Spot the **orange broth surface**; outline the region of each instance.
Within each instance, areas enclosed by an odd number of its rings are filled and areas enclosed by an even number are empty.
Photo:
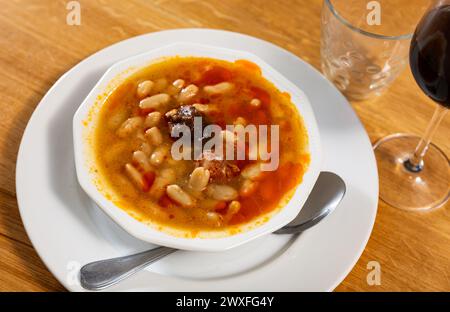
[[[96,166],[102,180],[114,194],[114,203],[140,221],[147,221],[164,226],[195,232],[231,228],[242,225],[282,207],[293,194],[309,164],[308,137],[301,118],[289,95],[280,91],[262,76],[258,66],[246,60],[231,62],[207,58],[187,57],[171,57],[152,64],[129,77],[113,90],[101,106],[98,122],[96,126],[94,143]],[[189,176],[198,165],[193,160],[174,160],[169,152],[161,164],[151,166],[151,170],[143,171],[139,166],[135,166],[142,175],[142,184],[133,183],[125,171],[125,163],[133,164],[133,153],[141,148],[143,143],[148,143],[145,134],[147,129],[143,126],[127,137],[118,136],[118,130],[127,119],[140,116],[144,118],[153,111],[159,111],[163,116],[157,127],[162,134],[163,144],[169,148],[174,141],[170,136],[168,124],[164,116],[168,112],[181,106],[176,100],[180,91],[171,84],[178,79],[184,80],[184,86],[192,84],[198,87],[198,93],[184,105],[190,105],[197,103],[215,107],[204,116],[210,124],[217,124],[224,129],[225,125],[233,125],[238,118],[244,119],[246,124],[263,125],[279,125],[279,166],[277,170],[264,172],[254,181],[252,193],[243,195],[241,191],[245,179],[239,173],[221,184],[226,184],[236,190],[239,195],[232,200],[239,203],[239,209],[230,213],[230,201],[209,198],[206,192],[190,192],[189,187]],[[170,94],[170,103],[156,109],[141,109],[139,103],[142,99],[137,96],[137,88],[141,81],[151,80],[154,84],[150,96],[161,93]],[[176,184],[188,193],[195,204],[186,208],[170,198],[166,193],[166,187],[161,179],[170,173],[170,184]],[[225,95],[209,95],[204,91],[204,87],[218,84],[224,82],[231,82],[234,87],[233,91]],[[259,160],[241,160],[232,163],[241,170]],[[253,99],[257,99],[261,102],[258,108],[249,104]],[[151,146],[152,151],[147,151],[149,159],[156,146]]]

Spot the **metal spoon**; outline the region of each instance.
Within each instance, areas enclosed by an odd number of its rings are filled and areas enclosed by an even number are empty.
[[[176,249],[165,247],[158,247],[153,249],[139,253],[127,256],[97,261],[89,263],[83,266],[80,271],[80,278],[81,286],[88,290],[101,290],[109,287],[123,280],[162,258],[176,251]],[[294,220],[284,227],[274,232],[276,234],[297,234],[304,231],[317,224],[328,215],[335,210],[345,194],[346,188],[344,181],[336,174],[329,172],[322,172],[301,211]]]

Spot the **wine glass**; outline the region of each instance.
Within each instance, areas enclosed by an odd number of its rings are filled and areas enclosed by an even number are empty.
[[[407,134],[394,134],[384,138],[377,142],[374,147],[377,160],[380,179],[380,198],[396,208],[412,211],[423,211],[439,207],[446,203],[450,196],[450,167],[449,160],[443,151],[431,142],[432,138],[450,107],[450,0],[438,0],[433,3],[418,25],[411,42],[410,53],[410,65],[415,79],[421,90],[437,103],[437,107],[423,138]]]

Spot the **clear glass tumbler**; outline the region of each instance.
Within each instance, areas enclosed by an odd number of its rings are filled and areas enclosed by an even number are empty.
[[[322,12],[321,39],[321,52],[322,72],[351,100],[363,100],[382,93],[396,78],[404,69],[408,63],[408,59],[410,43],[416,25],[430,4],[430,0],[381,0],[377,1],[359,0],[324,0]]]

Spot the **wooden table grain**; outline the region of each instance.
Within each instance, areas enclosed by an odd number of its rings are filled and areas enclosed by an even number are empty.
[[[319,69],[320,23],[321,0],[285,0],[281,1],[261,0],[153,0],[105,1],[81,0],[81,26],[69,26],[66,22],[68,0],[0,0],[0,65],[2,76],[0,80],[0,273],[0,291],[60,291],[64,290],[39,259],[24,230],[19,214],[15,194],[15,163],[21,137],[31,114],[42,97],[60,76],[85,57],[115,42],[141,34],[167,29],[193,27],[224,29],[243,33],[270,41],[292,52]],[[355,267],[336,290],[341,291],[450,291],[450,204],[431,213],[416,214],[399,211],[380,201],[376,222],[368,245]],[[406,70],[385,95],[371,101],[352,103],[373,142],[386,135],[397,132],[423,133],[435,105],[421,93],[412,78],[410,71]],[[434,140],[446,153],[450,152],[448,133],[450,126],[450,116],[448,114]],[[367,284],[368,264],[376,260],[381,266],[381,285]]]

